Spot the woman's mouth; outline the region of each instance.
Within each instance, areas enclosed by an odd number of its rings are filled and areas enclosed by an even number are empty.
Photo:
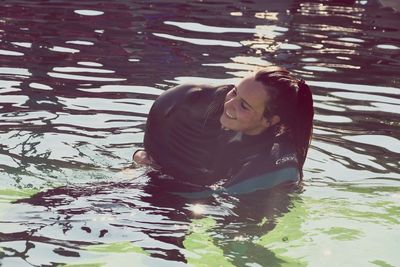
[[[229,118],[232,119],[236,119],[234,115],[233,115],[227,111],[225,111],[225,115]]]

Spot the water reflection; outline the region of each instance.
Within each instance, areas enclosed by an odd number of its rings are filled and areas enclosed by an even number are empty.
[[[228,266],[262,265],[282,266],[286,263],[298,266],[319,266],[322,258],[329,263],[340,262],[341,255],[354,266],[361,266],[368,262],[394,265],[395,252],[389,249],[397,246],[387,238],[398,236],[396,201],[399,189],[399,90],[398,16],[394,11],[376,6],[374,1],[241,1],[233,3],[228,1],[171,1],[164,3],[114,1],[86,3],[51,1],[36,3],[7,1],[0,4],[0,139],[0,186],[1,237],[0,262],[5,265],[70,263],[87,264],[111,263],[173,266],[198,265],[212,255],[215,263]],[[133,149],[142,145],[144,124],[151,104],[167,87],[187,82],[221,84],[232,83],[256,68],[273,63],[285,66],[308,80],[313,89],[316,113],[314,139],[305,168],[305,194],[278,189],[249,196],[215,196],[193,202],[168,193],[175,186],[141,170],[132,170],[133,175],[119,172],[129,165]],[[351,247],[342,254],[343,244],[378,252],[354,258]],[[369,249],[372,242],[368,237],[373,232],[387,244]],[[11,205],[9,199],[25,198]]]
[[[191,261],[194,253],[198,253],[197,249],[190,251],[195,240],[202,242],[203,237],[209,238],[212,243],[204,248],[210,250],[211,245],[223,251],[222,255],[238,267],[250,262],[260,264],[268,260],[274,266],[278,266],[282,261],[264,247],[253,243],[253,240],[275,226],[275,219],[283,212],[287,212],[290,202],[289,194],[293,189],[284,187],[262,192],[256,195],[237,198],[226,196],[208,199],[186,200],[168,192],[163,185],[172,186],[161,177],[153,177],[159,181],[146,183],[146,177],[142,176],[132,182],[108,183],[98,183],[84,186],[73,186],[61,187],[36,194],[30,198],[17,201],[13,206],[14,210],[7,220],[11,223],[2,222],[1,239],[9,257],[20,257],[30,263],[37,253],[41,243],[46,243],[57,254],[69,257],[84,257],[86,252],[82,249],[100,243],[112,243],[128,241],[153,257],[173,261],[184,262]],[[62,264],[65,260],[53,255],[48,259]],[[29,240],[22,248],[18,240]],[[43,265],[51,262],[42,261]],[[238,243],[244,250],[238,248]]]

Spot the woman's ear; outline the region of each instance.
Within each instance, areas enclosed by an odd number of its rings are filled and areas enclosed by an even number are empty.
[[[279,123],[280,121],[280,116],[276,115],[273,116],[269,118],[269,119],[265,117],[263,117],[263,125],[265,128],[265,129],[269,127],[273,126]]]
[[[273,126],[279,123],[281,119],[280,120],[280,116],[276,115],[274,115],[274,117],[273,115],[271,119],[270,117],[270,126]]]

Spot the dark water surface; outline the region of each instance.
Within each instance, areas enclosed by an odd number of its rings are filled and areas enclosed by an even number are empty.
[[[400,77],[400,12],[378,6],[373,0],[345,1],[138,1],[6,1],[0,3],[0,266],[342,266],[399,266],[400,228]],[[312,87],[316,110],[314,138],[305,167],[304,183],[300,189],[279,188],[243,196],[216,195],[209,199],[187,200],[167,192],[168,184],[153,182],[154,173],[144,169],[128,169],[134,149],[141,146],[146,117],[154,99],[169,87],[187,82],[222,84],[235,82],[254,68],[272,64],[282,65],[306,79]]]

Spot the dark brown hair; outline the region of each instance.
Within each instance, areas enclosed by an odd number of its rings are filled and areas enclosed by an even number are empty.
[[[270,98],[266,105],[264,114],[268,119],[275,115],[280,116],[280,122],[275,126],[278,133],[285,133],[289,134],[293,140],[296,147],[296,152],[300,170],[301,170],[306,157],[312,134],[312,124],[314,112],[312,94],[310,89],[303,79],[294,76],[290,72],[283,68],[275,66],[270,66],[256,72],[255,76],[255,80],[262,83],[265,87]]]

